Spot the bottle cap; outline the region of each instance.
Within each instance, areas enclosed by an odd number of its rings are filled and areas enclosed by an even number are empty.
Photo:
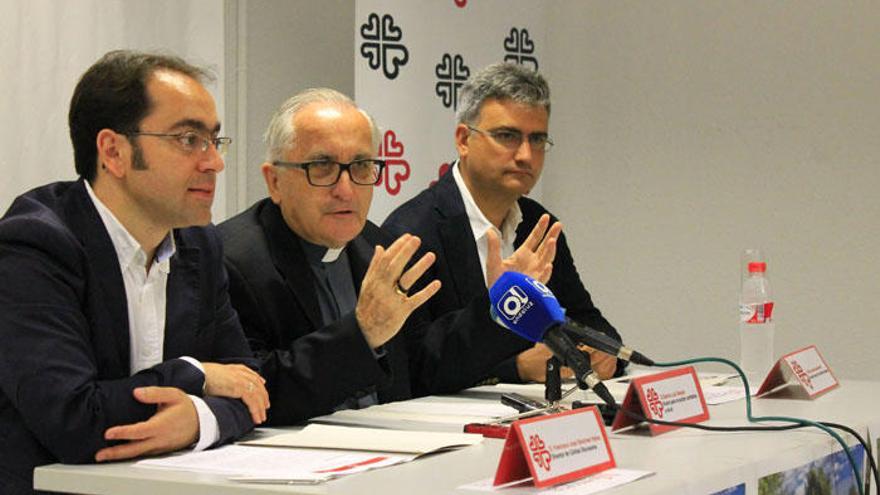
[[[748,269],[749,273],[757,273],[755,272],[764,273],[766,270],[766,262],[750,262],[748,265]]]

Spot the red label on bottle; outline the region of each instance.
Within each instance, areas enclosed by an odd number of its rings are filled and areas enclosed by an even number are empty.
[[[757,304],[752,306],[751,314],[744,320],[748,323],[763,323],[771,321],[774,304],[773,302],[767,302],[763,304]]]

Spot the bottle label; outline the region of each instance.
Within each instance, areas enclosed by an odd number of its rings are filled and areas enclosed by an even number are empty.
[[[751,323],[764,323],[772,321],[773,302],[766,302],[762,304],[740,304],[740,318],[742,322]]]

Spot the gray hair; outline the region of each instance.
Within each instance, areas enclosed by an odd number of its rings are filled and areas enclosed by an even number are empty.
[[[550,91],[547,82],[541,74],[521,65],[510,63],[497,63],[488,66],[479,71],[464,84],[459,94],[459,100],[456,118],[458,123],[469,124],[475,124],[483,103],[488,99],[510,100],[531,106],[544,106],[549,116],[550,110]]]
[[[364,110],[358,107],[353,100],[341,92],[328,88],[309,88],[291,97],[284,102],[273,115],[263,137],[267,146],[266,161],[283,160],[286,153],[294,147],[296,135],[296,130],[293,123],[295,115],[304,108],[313,103],[329,103],[341,106],[354,108],[361,112],[370,122],[373,149],[377,151],[379,142],[379,130],[373,118]]]

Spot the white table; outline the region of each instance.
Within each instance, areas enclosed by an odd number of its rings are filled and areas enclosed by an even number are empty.
[[[38,468],[35,474],[36,489],[93,494],[188,494],[301,493],[360,494],[364,493],[413,494],[480,493],[457,489],[462,485],[493,476],[500,454],[503,440],[486,439],[483,444],[452,452],[434,455],[406,464],[350,476],[319,485],[305,486],[238,484],[216,475],[154,470],[135,467],[130,462],[101,465],[72,466],[56,464]],[[838,444],[825,433],[811,428],[780,432],[719,433],[687,429],[680,429],[654,437],[638,432],[611,434],[611,445],[619,467],[653,471],[655,475],[607,492],[613,494],[709,494],[745,481],[748,493],[757,493],[756,478],[795,467],[838,450]],[[841,387],[813,401],[763,398],[753,401],[754,415],[784,415],[846,424],[864,435],[869,426],[875,439],[880,420],[880,382],[844,381]],[[711,419],[705,424],[722,425],[745,425],[745,402],[739,401],[710,407]],[[506,494],[533,493],[533,488],[505,489]],[[458,396],[468,398],[466,391]]]

